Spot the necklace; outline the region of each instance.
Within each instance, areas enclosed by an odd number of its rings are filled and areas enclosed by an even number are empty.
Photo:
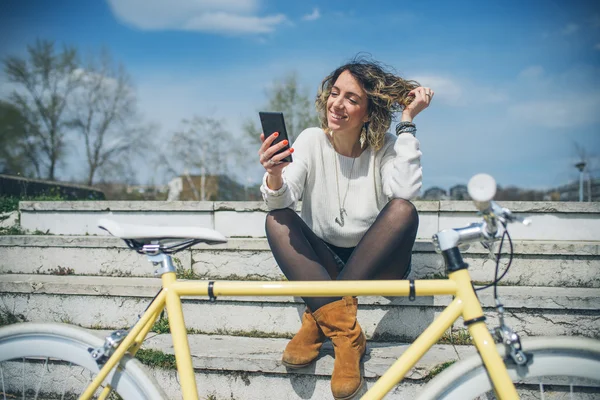
[[[338,173],[339,168],[338,163],[338,154],[334,154],[336,165],[335,171],[336,175],[336,182],[338,202],[339,212],[339,220],[337,216],[334,221],[343,228],[345,223],[344,219],[344,215],[348,215],[345,208],[345,204],[349,190],[350,180],[356,158],[353,158],[349,177],[348,178],[347,186],[344,197],[343,202],[340,201],[340,195]]]

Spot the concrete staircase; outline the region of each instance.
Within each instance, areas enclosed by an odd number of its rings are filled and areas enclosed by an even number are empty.
[[[213,246],[200,245],[176,254],[174,258],[182,276],[203,279],[250,280],[279,280],[283,278],[271,255],[264,237],[264,207],[258,203],[237,203],[177,202],[159,203],[89,202],[33,203],[23,202],[20,206],[20,224],[23,229],[43,235],[0,236],[0,311],[26,321],[53,321],[74,323],[103,335],[110,329],[127,327],[134,322],[158,290],[161,282],[152,276],[153,268],[144,257],[132,251],[122,242],[95,228],[96,219],[107,217],[129,222],[181,225],[198,224],[216,229],[230,237],[228,244]],[[502,203],[506,207],[534,220],[531,229],[516,225],[511,231],[515,243],[513,265],[498,291],[506,306],[508,324],[523,336],[552,335],[574,335],[600,337],[600,203]],[[298,328],[303,306],[301,299],[290,297],[220,297],[215,304],[204,298],[184,299],[184,308],[201,399],[330,399],[329,382],[333,362],[331,345],[327,343],[317,363],[303,370],[287,371],[279,362],[285,344]],[[368,387],[378,378],[451,300],[450,296],[418,297],[413,303],[406,298],[360,297],[358,317],[369,339],[369,349],[363,365]],[[414,251],[412,279],[440,278],[444,275],[443,260],[434,252],[429,237],[443,228],[462,226],[477,219],[472,206],[466,202],[417,202],[421,223]],[[423,384],[442,367],[473,352],[460,320],[450,333],[427,354],[386,399],[412,399]],[[493,277],[494,263],[480,245],[474,245],[463,254],[477,283],[489,282]],[[153,367],[153,372],[171,398],[181,398],[175,370]],[[173,355],[169,333],[153,334],[144,347]],[[496,323],[491,289],[480,293],[490,327]]]

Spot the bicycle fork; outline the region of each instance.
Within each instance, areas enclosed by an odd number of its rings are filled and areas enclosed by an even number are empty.
[[[477,349],[487,370],[497,395],[502,400],[519,398],[513,383],[509,375],[504,363],[497,350],[496,344],[485,323],[485,318],[481,304],[474,291],[468,271],[465,268],[460,270],[449,273],[449,279],[454,280],[457,284],[457,296],[462,300],[464,305],[462,314],[465,326],[467,327]]]

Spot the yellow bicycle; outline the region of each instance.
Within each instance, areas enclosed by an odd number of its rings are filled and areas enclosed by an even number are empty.
[[[499,276],[498,263],[493,284],[500,324],[491,333],[486,325],[483,311],[458,245],[482,241],[487,247],[497,241],[511,240],[505,225],[519,220],[508,210],[491,201],[495,192],[495,183],[490,176],[479,174],[469,182],[469,191],[484,220],[461,228],[443,230],[434,236],[434,245],[445,259],[449,279],[384,281],[264,282],[217,281],[178,281],[170,254],[202,242],[211,244],[224,243],[227,239],[216,231],[200,228],[155,227],[119,224],[104,219],[98,224],[113,235],[124,239],[131,248],[147,256],[157,268],[156,275],[161,277],[162,288],[132,328],[113,332],[103,341],[86,330],[65,324],[27,323],[10,325],[0,329],[0,382],[4,398],[54,398],[107,399],[115,392],[123,399],[165,399],[165,393],[134,357],[162,310],[167,309],[183,399],[198,399],[198,395],[180,296],[207,296],[212,300],[222,296],[363,296],[367,295],[416,297],[420,296],[451,295],[455,298],[361,399],[382,399],[461,316],[478,351],[477,355],[454,364],[431,381],[420,393],[420,399],[460,399],[485,398],[518,399],[521,389],[539,391],[539,398],[558,392],[571,398],[600,399],[600,341],[578,337],[540,337],[521,341],[517,334],[504,323],[502,305],[496,293],[496,286],[504,274]],[[44,364],[43,376],[32,372],[31,365]],[[31,390],[25,390],[24,383],[31,384]],[[86,388],[81,391],[81,380]]]

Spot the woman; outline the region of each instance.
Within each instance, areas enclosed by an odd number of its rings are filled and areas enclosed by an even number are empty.
[[[418,227],[418,214],[409,200],[419,194],[422,178],[419,144],[413,118],[428,106],[434,94],[432,90],[394,75],[375,62],[363,59],[357,59],[338,68],[323,80],[315,103],[322,127],[305,129],[290,148],[279,154],[275,154],[288,145],[284,142],[271,147],[275,134],[266,139],[261,135],[262,145],[259,151],[259,159],[266,171],[260,191],[270,211],[266,219],[266,235],[276,261],[288,280],[340,280],[405,279],[410,271],[411,252]],[[334,344],[335,358],[331,387],[335,399],[350,399],[357,394],[363,383],[360,371],[360,360],[366,351],[366,338],[356,319],[357,300],[353,298],[307,297],[300,330],[288,344],[283,355],[283,364],[292,368],[304,367],[316,359],[323,341],[329,337]],[[393,114],[401,110],[401,120],[396,129],[396,135],[388,133]],[[295,213],[296,203],[302,198],[301,218]],[[280,161],[292,153],[295,160],[290,163]]]

